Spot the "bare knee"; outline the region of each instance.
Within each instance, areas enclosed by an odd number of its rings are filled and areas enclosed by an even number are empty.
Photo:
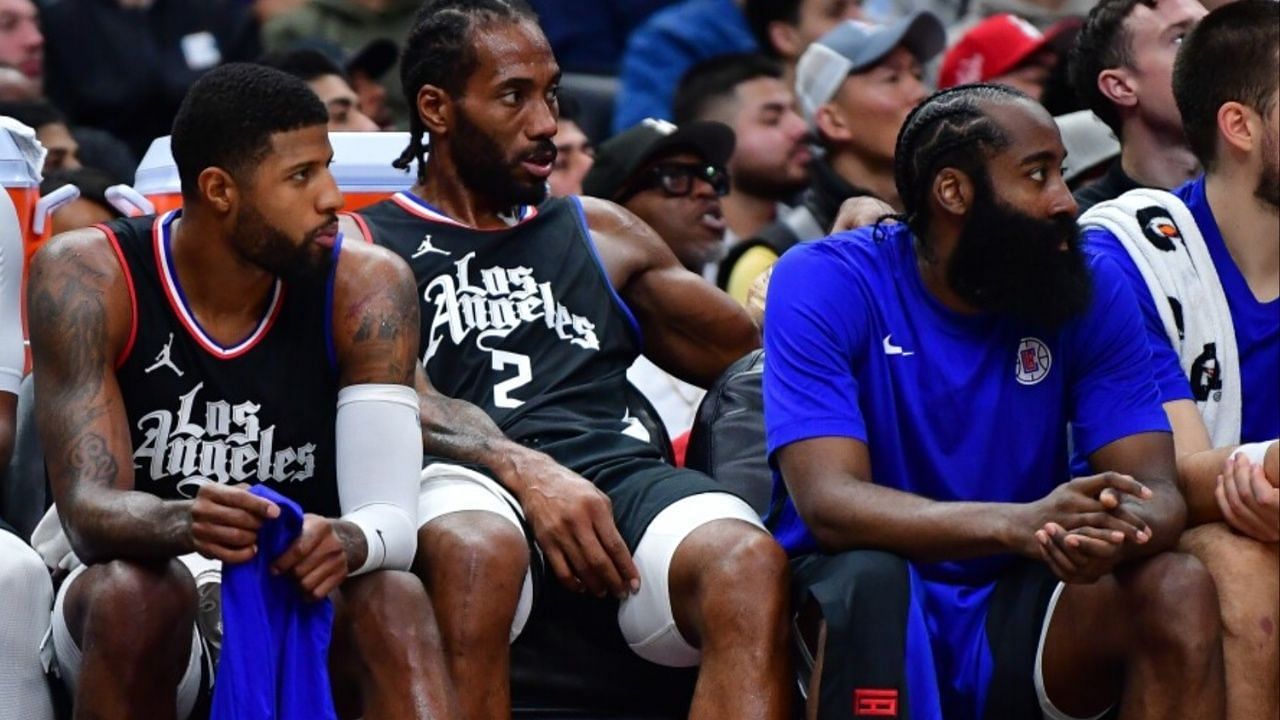
[[[143,563],[118,560],[89,567],[76,583],[85,589],[67,600],[68,627],[83,647],[96,646],[117,660],[143,659],[149,655],[166,650],[179,654],[189,649],[197,602],[195,585],[188,571],[176,560]]]
[[[1280,556],[1276,544],[1267,544],[1235,533],[1222,522],[1197,527],[1186,534],[1179,548],[1196,556],[1205,566],[1211,575],[1217,590],[1224,632],[1227,636],[1257,643],[1260,648],[1270,648],[1274,655],[1277,624],[1280,607]]]
[[[1131,569],[1126,584],[1130,603],[1129,614],[1134,620],[1137,646],[1150,653],[1175,654],[1188,661],[1208,657],[1219,649],[1222,635],[1217,591],[1212,578],[1202,562],[1191,555],[1171,552],[1154,556]]]
[[[435,623],[430,602],[420,580],[410,573],[388,570],[381,570],[350,579],[342,586],[338,614],[361,657],[402,654],[401,649],[419,647],[423,642],[435,637]]]
[[[483,584],[487,591],[507,595],[514,599],[518,594],[529,566],[529,549],[524,533],[511,522],[494,513],[479,511],[464,511],[441,516],[419,530],[419,552],[414,565],[415,572],[422,577],[433,597],[439,592],[469,589]]]
[[[720,525],[713,529],[714,541],[707,549],[707,557],[697,584],[705,604],[720,604],[728,602],[746,609],[755,608],[764,613],[772,613],[777,602],[785,603],[788,596],[789,578],[788,561],[784,551],[769,534],[736,520],[723,520],[707,525]]]

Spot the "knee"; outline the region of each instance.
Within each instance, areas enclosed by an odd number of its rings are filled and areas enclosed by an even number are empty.
[[[79,613],[84,634],[92,637],[85,641],[110,647],[113,658],[124,656],[132,650],[147,652],[159,646],[188,647],[198,601],[194,583],[186,569],[176,560],[142,563],[117,560],[91,567],[86,573],[94,575],[82,579],[91,581]]]
[[[512,585],[517,592],[529,565],[529,547],[523,532],[507,519],[491,512],[460,512],[442,516],[423,527],[419,532],[419,550],[415,565],[416,573],[427,581],[431,590],[437,591],[433,584],[444,584],[456,588],[479,582]]]
[[[1199,527],[1185,534],[1182,547],[1203,562],[1216,585],[1224,632],[1231,637],[1258,640],[1261,647],[1274,646],[1277,617],[1280,613],[1280,574],[1276,573],[1280,562],[1276,545],[1262,543],[1234,532],[1221,523]]]
[[[1135,620],[1139,644],[1153,652],[1180,654],[1188,658],[1206,655],[1220,647],[1222,634],[1217,591],[1210,573],[1196,557],[1182,553],[1163,553],[1147,560],[1138,567],[1130,585],[1131,615]]]
[[[779,544],[767,533],[738,521],[726,520],[721,522],[732,525],[720,537],[701,583],[703,587],[712,592],[730,594],[749,601],[754,605],[765,605],[759,601],[766,596],[787,597],[789,582],[788,559]]]
[[[350,579],[342,586],[340,613],[350,625],[354,640],[364,654],[370,650],[388,649],[408,643],[416,643],[423,635],[422,628],[434,627],[434,617],[426,591],[418,578],[407,572],[381,570]]]

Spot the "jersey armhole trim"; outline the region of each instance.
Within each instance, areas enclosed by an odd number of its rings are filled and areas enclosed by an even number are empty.
[[[374,237],[369,226],[361,215],[355,212],[345,212],[340,214],[351,218],[360,229],[364,237],[365,242],[371,244],[375,244]],[[335,261],[337,256],[335,246]]]
[[[643,355],[644,349],[644,339],[638,322],[629,307],[614,287],[593,239],[591,233],[580,198],[576,196],[571,196],[567,199],[572,201],[578,218],[584,241],[600,273],[605,285],[627,322],[637,346],[637,351]]]
[[[116,235],[108,226],[101,224],[93,226],[104,232],[121,267],[125,279],[130,301],[130,327],[126,342],[115,362],[115,369],[122,367],[130,355],[136,340],[138,321],[138,306],[136,292],[131,272]]]
[[[343,241],[345,237],[340,231],[336,238],[331,254],[331,265],[326,279],[324,303],[324,339],[326,354],[331,370],[336,374],[338,370],[338,366],[334,338],[334,295],[336,276]]]

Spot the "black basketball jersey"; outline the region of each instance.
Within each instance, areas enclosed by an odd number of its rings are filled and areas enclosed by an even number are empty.
[[[622,432],[633,426],[625,404],[625,371],[639,354],[640,332],[633,315],[611,285],[587,229],[582,207],[576,198],[550,198],[537,207],[525,207],[506,229],[479,230],[457,223],[412,193],[402,192],[357,214],[371,239],[400,255],[414,271],[421,299],[421,359],[434,386],[448,396],[466,400],[484,409],[510,439],[526,442],[588,430]]]
[[[170,253],[171,227],[180,210],[163,215],[118,220],[104,226],[126,271],[133,308],[132,333],[116,369],[130,427],[136,489],[169,499],[193,498],[202,483],[266,483],[310,512],[336,518],[340,514],[335,479],[334,430],[338,389],[329,318],[334,261],[324,277],[312,282],[275,282],[268,307],[255,329],[235,346],[223,347],[205,333],[187,304]]]

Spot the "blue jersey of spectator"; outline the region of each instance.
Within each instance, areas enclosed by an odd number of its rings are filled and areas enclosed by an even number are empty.
[[[719,55],[755,51],[757,43],[738,5],[732,0],[687,0],[654,15],[631,35],[620,69],[620,86],[613,119],[613,132],[617,133],[649,117],[671,120],[672,116],[672,99],[676,88],[685,71],[699,61]]]
[[[629,34],[653,14],[665,7],[673,4],[674,0],[579,0],[573,3],[562,0],[531,0],[530,4],[538,15],[539,23],[551,44],[558,63],[564,72],[615,75]]]

